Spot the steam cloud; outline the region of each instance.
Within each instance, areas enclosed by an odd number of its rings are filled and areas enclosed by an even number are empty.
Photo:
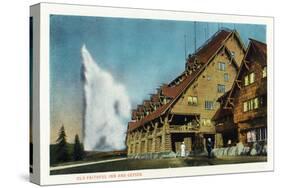
[[[83,70],[82,74],[84,81],[84,144],[85,150],[108,151],[124,149],[125,147],[125,136],[127,121],[130,115],[131,104],[125,88],[122,84],[116,82],[110,73],[100,68],[86,48],[84,44],[81,50],[83,60],[82,62]]]

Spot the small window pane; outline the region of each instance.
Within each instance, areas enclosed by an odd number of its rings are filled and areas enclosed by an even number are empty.
[[[193,104],[197,105],[197,97],[193,97]]]
[[[254,109],[257,109],[259,106],[259,102],[258,98],[255,98],[254,101]]]
[[[248,111],[247,104],[247,102],[244,102],[243,105],[243,110],[244,112]]]
[[[229,75],[230,74],[226,73],[224,75],[224,81],[227,82],[229,81]]]
[[[224,62],[219,62],[218,65],[218,69],[222,71],[225,71],[226,67]]]
[[[249,76],[247,74],[244,78],[244,84],[245,86],[249,85]]]
[[[254,83],[255,79],[255,73],[251,73],[250,76],[249,84],[250,82],[250,84]]]
[[[225,91],[225,85],[222,85],[218,84],[217,89],[218,93],[224,93]]]

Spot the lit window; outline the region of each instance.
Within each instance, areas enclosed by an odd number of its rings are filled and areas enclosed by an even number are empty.
[[[197,105],[198,101],[196,96],[189,96],[187,97],[188,103],[188,105]]]
[[[249,86],[247,85],[251,84],[255,82],[255,73],[251,73],[247,75],[244,77],[244,86]]]
[[[201,120],[201,124],[204,126],[208,126],[211,125],[211,120],[210,119],[202,118]]]
[[[267,67],[265,66],[262,71],[262,76],[263,78],[267,77]]]
[[[229,74],[228,73],[224,73],[224,81],[227,82],[229,81]]]
[[[243,105],[243,110],[244,112],[248,111],[247,104],[247,102],[244,102]]]
[[[259,106],[259,102],[258,98],[256,98],[252,100],[253,102],[253,109],[257,109]]]
[[[255,73],[251,73],[249,76],[249,82],[250,84],[254,83],[255,79]]]
[[[252,131],[248,131],[247,134],[247,142],[255,142],[256,140],[256,131],[254,130],[250,130]]]
[[[219,62],[218,65],[218,69],[222,71],[225,71],[226,69],[226,64],[223,62]]]
[[[225,85],[218,84],[217,87],[217,92],[220,93],[224,93],[225,91]]]
[[[208,110],[213,110],[214,109],[214,105],[213,101],[205,101],[205,109]]]
[[[265,141],[267,138],[267,129],[265,128],[259,128],[257,129],[248,131],[247,134],[247,142],[249,143],[259,141]]]
[[[249,85],[249,76],[247,74],[244,78],[244,84],[245,86]]]
[[[258,97],[257,97],[253,99],[251,99],[249,100],[244,102],[243,105],[243,111],[245,112],[250,111],[256,109],[260,108],[259,107],[259,105],[260,101]]]

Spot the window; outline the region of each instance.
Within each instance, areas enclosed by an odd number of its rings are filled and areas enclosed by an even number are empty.
[[[255,82],[255,73],[251,73],[247,75],[244,77],[244,86],[249,86],[247,85],[251,84]]]
[[[188,96],[187,101],[188,99],[188,105],[197,105],[198,101],[196,96]]]
[[[225,91],[225,85],[218,84],[217,89],[218,93],[224,93]]]
[[[210,119],[202,118],[201,120],[201,124],[204,126],[208,126],[211,125],[211,120]]]
[[[253,99],[251,99],[249,100],[244,102],[243,105],[243,111],[245,112],[250,111],[256,109],[260,108],[259,107],[259,105],[260,101],[258,97],[257,97]]]
[[[249,84],[249,76],[248,75],[244,77],[244,86],[250,85]]]
[[[213,101],[205,101],[205,109],[208,110],[213,110],[214,109],[214,105]]]
[[[224,81],[227,82],[229,81],[229,74],[228,73],[224,73]]]
[[[263,141],[267,139],[267,132],[266,128],[258,128],[260,129],[256,129],[256,140],[259,141]]]
[[[211,80],[211,76],[208,75],[207,78],[208,82],[209,81]]]
[[[267,67],[265,66],[262,71],[262,78],[268,77],[267,76]]]
[[[252,142],[256,142],[256,131],[254,130],[250,130],[252,131],[248,131],[247,134],[247,141],[248,143]]]
[[[218,65],[218,70],[225,71],[226,69],[226,64],[223,62],[219,62]]]
[[[259,128],[257,129],[248,131],[247,134],[247,142],[249,143],[259,141],[265,141],[267,138],[267,129],[265,128]]]
[[[251,73],[249,76],[249,82],[250,84],[254,83],[255,79],[255,73]]]

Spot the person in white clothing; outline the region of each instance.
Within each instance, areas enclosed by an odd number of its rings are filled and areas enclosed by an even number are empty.
[[[186,155],[186,147],[184,143],[185,142],[182,142],[181,147],[181,157],[185,157]]]

